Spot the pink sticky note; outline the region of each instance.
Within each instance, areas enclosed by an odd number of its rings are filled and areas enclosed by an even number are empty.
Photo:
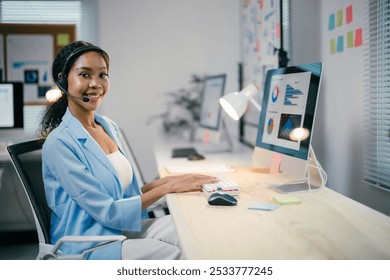
[[[208,144],[209,142],[209,134],[207,130],[205,131],[204,131],[203,135],[203,139],[202,139],[204,144]]]
[[[347,24],[353,21],[353,12],[352,5],[351,5],[347,7],[346,10],[346,22]]]
[[[270,174],[277,175],[279,172],[281,160],[281,154],[275,154],[277,153],[273,154],[270,169]]]
[[[281,28],[280,22],[279,22],[275,23],[276,38],[279,39],[280,37],[281,32],[280,31],[280,26]]]
[[[355,39],[354,46],[357,47],[362,45],[363,44],[362,35],[362,28],[358,28],[360,29],[356,29],[355,32]]]

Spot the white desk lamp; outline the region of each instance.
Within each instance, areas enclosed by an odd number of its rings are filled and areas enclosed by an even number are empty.
[[[247,108],[248,102],[251,101],[258,111],[262,111],[260,105],[252,98],[256,95],[259,90],[258,86],[251,82],[248,86],[244,87],[241,91],[237,92],[230,93],[224,96],[219,99],[220,104],[224,110],[230,117],[236,121],[240,119],[245,112]]]

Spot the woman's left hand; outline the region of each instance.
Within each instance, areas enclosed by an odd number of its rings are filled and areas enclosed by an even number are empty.
[[[219,180],[215,177],[206,175],[196,174],[184,174],[186,175],[169,176],[158,179],[142,187],[143,194],[141,195],[142,203],[142,207],[145,208],[149,206],[165,195],[171,193],[178,193],[196,191],[202,191],[202,185],[208,183],[213,183]]]
[[[219,180],[215,177],[206,175],[198,174],[186,174],[184,175],[172,176],[164,177],[165,182],[164,184],[168,189],[168,193],[176,193],[194,191],[201,191],[203,183],[204,184],[217,182]]]

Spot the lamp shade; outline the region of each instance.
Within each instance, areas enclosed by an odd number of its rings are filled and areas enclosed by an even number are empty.
[[[220,105],[224,110],[231,118],[238,121],[245,112],[248,105],[248,101],[251,100],[260,112],[260,106],[254,101],[252,97],[257,93],[258,89],[253,83],[251,83],[240,91],[241,92],[236,92],[230,93],[226,95],[219,99]]]
[[[237,120],[243,115],[247,107],[247,102],[248,104],[246,97],[238,92],[233,92],[219,99],[220,104],[224,110],[232,119]]]

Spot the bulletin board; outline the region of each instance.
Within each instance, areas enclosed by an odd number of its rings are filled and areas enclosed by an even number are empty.
[[[46,91],[51,88],[52,84],[51,68],[55,55],[60,51],[62,47],[75,40],[76,36],[76,26],[59,24],[55,25],[49,24],[0,24],[0,79],[3,81],[16,81],[24,83],[24,99],[25,105],[40,105],[46,102],[45,95]]]
[[[259,94],[255,96],[255,100],[261,105],[264,80],[267,70],[278,67],[279,59],[277,50],[281,48],[281,10],[282,0],[264,1],[266,0],[245,0],[241,2],[241,49],[240,82],[242,88],[254,81],[260,87]],[[240,141],[251,146],[255,145],[257,134],[257,129],[260,113],[254,106],[250,103],[245,114],[240,120]]]

